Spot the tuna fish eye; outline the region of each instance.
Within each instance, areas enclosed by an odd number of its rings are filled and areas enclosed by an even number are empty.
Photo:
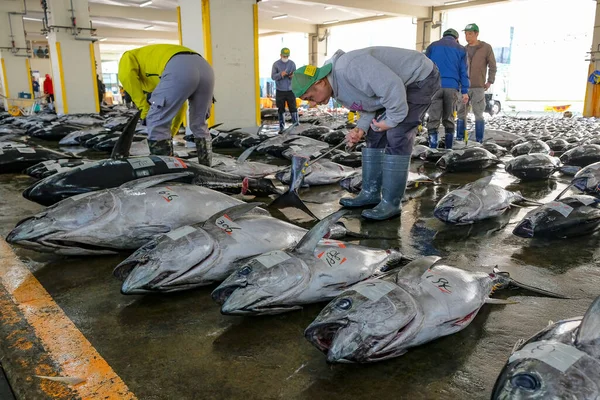
[[[352,302],[350,299],[344,298],[344,299],[339,300],[336,306],[341,309],[344,310],[349,310],[352,306]]]
[[[527,390],[532,391],[539,389],[540,385],[539,380],[535,376],[525,373],[521,373],[523,374],[518,374],[512,377],[510,380],[512,386],[515,387]]]
[[[238,273],[239,275],[243,275],[245,276],[249,275],[252,271],[252,268],[249,266],[244,266]]]

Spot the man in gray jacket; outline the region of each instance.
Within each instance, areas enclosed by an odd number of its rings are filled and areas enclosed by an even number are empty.
[[[355,144],[366,134],[367,147],[363,149],[362,165],[363,179],[362,190],[356,198],[341,198],[340,203],[346,207],[359,207],[369,205],[377,205],[372,209],[363,211],[362,216],[369,219],[384,220],[400,214],[400,203],[405,191],[412,150],[418,126],[431,102],[432,96],[440,87],[439,69],[423,54],[413,50],[388,47],[371,47],[345,53],[339,49],[321,68],[309,65],[296,70],[292,79],[292,89],[295,95],[313,104],[327,104],[331,96],[351,111],[359,111],[360,117],[357,126],[345,136],[349,144]]]
[[[276,105],[278,109],[279,125],[279,132],[281,133],[285,127],[285,108],[286,102],[290,112],[293,125],[294,124],[298,124],[298,114],[296,104],[296,99],[291,89],[291,79],[296,68],[295,63],[289,59],[290,51],[287,47],[281,49],[280,59],[275,62],[272,67],[272,78],[276,83]]]

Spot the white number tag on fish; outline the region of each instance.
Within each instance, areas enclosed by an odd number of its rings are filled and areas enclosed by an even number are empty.
[[[355,291],[372,301],[377,301],[390,292],[398,287],[390,282],[378,280],[374,282],[368,282],[362,283],[352,287]]]
[[[520,350],[512,354],[509,359],[509,363],[521,359],[533,358],[541,361],[563,373],[576,362],[586,354],[572,346],[557,342],[540,341],[527,344]]]
[[[576,197],[578,201],[586,206],[596,202],[597,200],[594,198],[590,196],[578,196]]]
[[[173,230],[166,234],[166,236],[173,240],[176,240],[180,238],[188,235],[191,233],[196,231],[196,228],[195,228],[191,226],[184,226]]]
[[[177,193],[169,187],[165,187],[165,188],[158,192],[158,194],[162,196],[165,201],[170,202],[178,198],[179,197]]]
[[[80,170],[84,170],[92,167],[98,164],[98,162],[88,162],[90,163],[85,163],[79,166]]]
[[[241,227],[233,222],[228,215],[224,215],[217,219],[215,223],[217,227],[218,227],[222,230],[229,235],[231,235],[235,229],[241,230]]]
[[[189,156],[189,153],[185,151],[174,151],[175,156],[180,157],[185,157]]]
[[[187,166],[183,160],[177,158],[164,156],[159,156],[165,163],[169,169],[183,169],[187,168]]]
[[[547,207],[556,211],[563,215],[564,217],[568,217],[571,212],[573,211],[573,207],[558,201],[552,201],[546,204]]]
[[[451,192],[452,194],[461,198],[462,199],[466,198],[467,197],[471,194],[471,192],[465,189],[458,189]]]
[[[347,258],[343,256],[343,254],[337,249],[331,249],[326,251],[320,252],[317,256],[317,258],[323,261],[330,267],[336,267],[346,262]]]
[[[21,153],[28,154],[36,153],[35,149],[26,147],[17,147],[16,150]]]
[[[273,251],[261,255],[253,259],[252,262],[257,262],[266,268],[269,268],[275,265],[287,260],[291,258],[288,254],[282,251]]]
[[[458,155],[461,156],[466,152],[463,150],[454,150],[453,153]]]
[[[313,157],[315,157],[316,158],[320,156],[321,156],[322,153],[319,151],[314,153],[310,156]]]
[[[62,160],[48,160],[50,161],[46,161],[42,162],[42,165],[46,166],[47,168],[47,166],[59,163]]]
[[[133,169],[138,169],[150,167],[155,165],[155,163],[148,157],[143,157],[139,158],[130,158],[126,160],[129,162]]]

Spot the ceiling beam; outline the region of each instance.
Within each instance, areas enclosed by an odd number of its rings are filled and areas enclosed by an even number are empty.
[[[445,11],[456,9],[462,9],[471,7],[488,5],[494,3],[511,1],[509,0],[473,0],[475,1],[470,1],[466,3],[451,5],[438,6],[434,7],[434,12]]]
[[[378,13],[391,14],[395,16],[411,16],[419,18],[429,18],[431,14],[431,7],[422,6],[398,3],[387,0],[371,0],[367,1],[363,0],[296,0],[296,2],[313,3],[322,4],[325,6],[333,6],[351,8],[370,11]]]
[[[96,28],[96,37],[100,38],[123,39],[134,39],[155,40],[178,40],[178,36],[177,32],[143,30],[123,29],[104,27]],[[33,37],[46,37],[41,32],[42,26],[42,22],[32,21],[25,21],[24,25],[27,37],[29,40]]]
[[[328,24],[322,24],[316,25],[320,29],[325,29],[336,26],[350,25],[351,24],[367,22],[385,19],[392,18],[396,17],[392,15],[385,15],[383,16],[379,16],[360,18],[351,20],[341,21],[336,23]]]
[[[259,29],[263,29],[275,31],[288,32],[317,33],[317,26],[313,24],[302,23],[300,22],[295,22],[289,18],[285,19],[274,20],[271,18],[259,18]]]
[[[151,21],[177,22],[177,17],[176,10],[165,10],[143,7],[118,6],[94,3],[89,3],[90,17],[116,17],[146,20]],[[39,13],[43,12],[39,0],[27,0],[27,7],[28,11]]]

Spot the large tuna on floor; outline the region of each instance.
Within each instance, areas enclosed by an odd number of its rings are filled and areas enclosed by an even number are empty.
[[[355,169],[341,165],[325,159],[320,159],[304,169],[304,175],[303,186],[313,186],[334,184],[357,173]],[[289,170],[285,171],[281,171],[276,174],[276,178],[284,184],[289,184],[291,174]]]
[[[222,305],[221,313],[232,315],[252,315],[275,314],[300,309],[303,305],[328,300],[334,297],[350,285],[373,276],[380,274],[402,259],[402,255],[396,251],[375,249],[337,241],[320,240],[330,231],[336,221],[348,211],[341,210],[325,218],[312,228],[293,249],[272,251],[246,261],[241,267],[224,281],[212,294],[213,300]]]
[[[500,162],[497,157],[488,151],[481,147],[470,147],[463,150],[454,150],[441,157],[436,164],[436,166],[449,172],[459,172],[463,171],[470,172],[484,169],[493,165],[495,165]]]
[[[530,154],[532,153],[551,154],[552,151],[548,145],[544,142],[540,140],[531,140],[517,145],[515,145],[511,150],[511,154],[516,157],[522,155]]]
[[[69,158],[69,155],[42,147],[32,146],[20,146],[0,149],[0,173],[18,173],[34,165],[44,161],[63,159]]]
[[[262,253],[287,248],[298,242],[305,234],[307,230],[267,215],[247,214],[261,203],[248,203],[239,205],[220,211],[202,223],[182,227],[165,235],[159,236],[139,249],[115,268],[114,275],[124,280],[121,291],[125,294],[133,294],[180,291],[223,281],[246,259]],[[344,226],[337,225],[327,232],[335,237],[342,237],[345,232]]]
[[[227,195],[199,186],[167,182],[186,177],[190,173],[178,173],[145,178],[129,182],[118,188],[107,189],[75,196],[62,201],[29,218],[23,220],[7,235],[7,242],[40,251],[69,255],[91,255],[116,253],[120,250],[130,250],[137,249],[158,234],[166,233],[181,226],[204,221],[216,212],[243,202]]]
[[[468,326],[485,303],[508,304],[506,300],[490,299],[490,294],[498,289],[511,286],[524,287],[537,293],[555,297],[562,296],[515,282],[504,273],[469,272],[444,264],[437,256],[428,256],[416,260],[403,267],[400,271],[382,279],[369,279],[348,288],[329,303],[305,331],[305,338],[326,355],[328,362],[357,362],[362,363],[380,361],[400,356],[410,349],[441,337],[461,331]]]
[[[600,399],[600,297],[598,297],[588,309],[584,316],[559,321],[551,324],[526,341],[518,342],[495,383],[492,394],[492,400],[535,399]]]
[[[546,179],[556,171],[559,170],[560,160],[547,154],[536,153],[518,156],[506,162],[505,167],[506,172],[522,180],[527,180]]]
[[[600,161],[589,165],[577,172],[571,182],[572,185],[581,191],[587,194],[596,196],[600,196]]]
[[[529,212],[525,216],[513,230],[513,234],[525,238],[566,238],[592,234],[600,229],[600,209],[599,204],[600,200],[594,197],[586,195],[574,195],[557,200],[552,201]]]
[[[581,145],[569,150],[565,151],[560,157],[561,162],[566,165],[569,165],[581,167],[585,167],[589,165],[600,161],[600,145],[594,144],[588,144],[584,145]]]
[[[436,205],[433,213],[435,217],[444,222],[458,225],[471,224],[478,221],[499,216],[503,214],[513,203],[523,199],[520,193],[508,191],[498,185],[490,184],[493,177],[491,175],[468,184],[445,195]]]

